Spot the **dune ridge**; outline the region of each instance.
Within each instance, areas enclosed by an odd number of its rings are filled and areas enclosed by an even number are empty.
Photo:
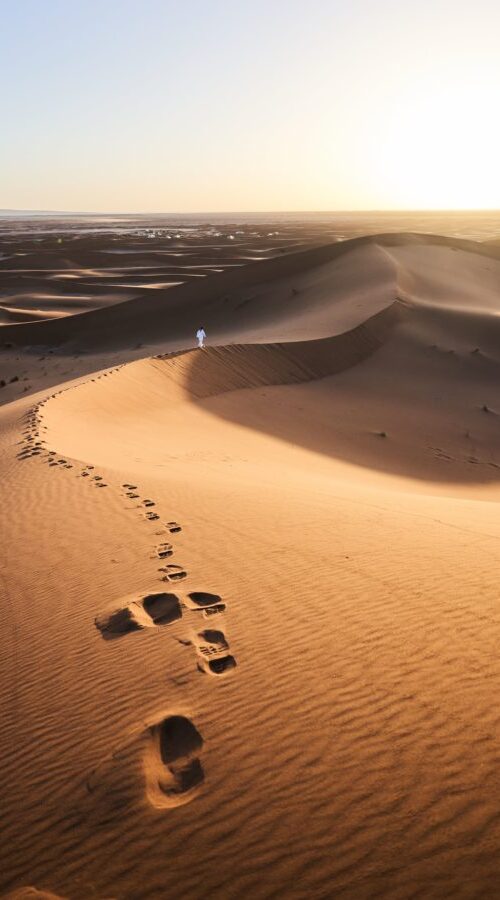
[[[169,339],[169,324],[175,320],[176,331],[184,341],[201,315],[208,326],[220,329],[228,318],[234,328],[234,313],[247,298],[237,295],[254,287],[272,283],[273,306],[263,318],[266,325],[286,306],[287,320],[293,312],[294,305],[308,299],[301,291],[288,284],[289,279],[307,275],[308,271],[335,264],[347,255],[362,253],[369,261],[370,248],[426,247],[431,246],[465,252],[495,260],[500,259],[498,249],[495,245],[433,235],[392,234],[367,236],[270,259],[218,273],[162,291],[148,292],[120,303],[66,317],[62,320],[7,325],[2,328],[2,338],[6,341],[14,341],[18,346],[71,343],[76,341],[81,347],[101,345],[104,341],[108,346],[129,344],[132,339],[155,342],[162,330],[165,339]],[[362,274],[356,260],[354,266],[346,275],[353,284]],[[380,277],[371,264],[369,275],[373,292]],[[337,273],[333,271],[324,275],[334,284]],[[284,280],[285,296],[280,296],[279,278]],[[385,300],[385,305],[394,300],[393,296]],[[370,283],[366,278],[367,290]]]
[[[323,339],[270,344],[230,345],[223,347],[207,347],[201,356],[196,350],[164,357],[160,368],[174,385],[181,385],[189,397],[201,399],[227,392],[266,385],[290,384],[310,381],[334,374],[363,360],[379,348],[396,322],[401,316],[401,307],[396,304],[376,315],[368,322],[346,333]]]

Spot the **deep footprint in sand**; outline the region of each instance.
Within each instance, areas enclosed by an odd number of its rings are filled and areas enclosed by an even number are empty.
[[[104,613],[96,617],[95,622],[96,627],[101,633],[105,640],[112,640],[130,633],[153,627],[168,625],[182,617],[180,599],[174,594],[162,592],[149,594],[134,600],[123,606]]]
[[[195,591],[187,594],[183,601],[188,609],[202,612],[205,618],[224,613],[227,607],[219,595],[206,592]]]
[[[165,559],[173,555],[173,545],[167,542],[164,542],[158,546],[156,552],[159,559]]]
[[[177,533],[181,532],[182,528],[181,527],[178,523],[174,522],[167,522],[166,524],[165,522],[165,526],[169,531],[171,533]]]
[[[220,656],[206,661],[206,665],[211,674],[220,676],[227,673],[236,667],[236,660],[231,654]]]
[[[204,780],[204,772],[198,755],[203,746],[203,738],[191,721],[182,715],[173,715],[165,718],[150,729],[151,740],[144,759],[144,767],[146,783],[146,795],[152,806],[158,809],[175,807],[190,802],[199,791]]]
[[[159,520],[159,518],[160,518],[158,514],[153,512],[149,512],[145,514],[146,519],[153,521]]]
[[[162,580],[165,581],[172,581],[181,580],[187,577],[187,573],[181,566],[175,565],[166,565],[159,569],[160,572],[164,573]]]
[[[201,671],[215,675],[222,675],[227,673],[236,667],[236,660],[229,652],[229,645],[225,636],[221,630],[211,629],[207,629],[198,633],[195,642],[195,647],[201,659],[199,665]]]

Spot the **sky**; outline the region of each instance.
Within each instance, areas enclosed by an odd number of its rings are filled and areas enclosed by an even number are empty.
[[[0,0],[0,208],[124,212],[173,212],[443,209],[500,209],[500,2],[493,0],[234,0]]]

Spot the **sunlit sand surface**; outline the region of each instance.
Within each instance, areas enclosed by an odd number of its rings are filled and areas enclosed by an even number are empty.
[[[500,231],[492,216],[441,219],[442,236],[424,235],[431,221],[424,215],[407,221],[405,235],[375,220],[214,225],[167,239],[164,225],[150,223],[113,236],[72,226],[61,244],[44,232],[38,251],[22,223],[2,235],[0,390],[3,640],[0,657],[2,794],[1,889],[11,897],[346,898],[495,897],[500,873],[499,717],[494,697],[500,689],[498,567],[500,548]],[[196,350],[194,333],[201,323],[209,336],[207,349]],[[183,274],[176,269],[165,243],[183,255]]]

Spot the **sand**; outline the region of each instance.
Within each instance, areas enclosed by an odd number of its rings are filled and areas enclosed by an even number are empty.
[[[0,427],[3,547],[1,689],[2,825],[0,885],[5,895],[76,898],[424,898],[497,896],[500,873],[500,722],[494,697],[500,687],[498,577],[500,549],[500,399],[500,254],[496,245],[436,236],[387,234],[284,254],[79,314],[2,327],[1,371],[26,370],[30,390],[20,394],[17,381],[3,389]],[[210,339],[206,350],[193,349],[195,328],[202,321]]]

